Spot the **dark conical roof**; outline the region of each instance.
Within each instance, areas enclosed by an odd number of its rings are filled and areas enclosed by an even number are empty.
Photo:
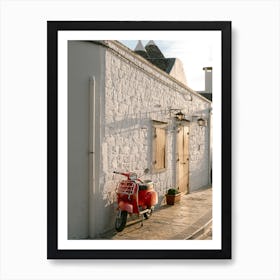
[[[164,56],[158,47],[153,40],[150,40],[145,47],[145,48],[147,52],[149,57],[152,58],[159,58],[164,59]]]
[[[138,40],[138,42],[134,50],[135,51],[146,51],[143,45],[141,40]]]
[[[140,55],[157,67],[167,73],[171,73],[170,72],[175,62],[175,58],[165,58],[164,56],[156,44],[153,40],[148,41],[144,49],[144,47],[142,43],[139,39],[138,42],[134,50],[134,52]]]
[[[178,59],[174,58],[165,58],[161,51],[153,40],[148,41],[144,49],[142,42],[139,40],[134,50],[134,52],[141,56],[158,68],[185,84],[186,84],[186,80],[183,68],[182,69],[182,64]],[[172,70],[175,69],[174,71]]]
[[[156,44],[153,40],[149,40],[147,44],[145,45],[147,46],[152,45],[156,45]]]
[[[134,52],[138,54],[146,59],[148,59],[149,56],[148,55],[141,41],[142,40],[138,40],[138,42],[134,50]]]
[[[169,73],[171,70],[175,62],[175,58],[148,58],[147,60],[159,68],[167,73]]]

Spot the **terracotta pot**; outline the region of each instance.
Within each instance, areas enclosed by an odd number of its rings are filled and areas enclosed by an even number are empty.
[[[167,205],[174,205],[175,203],[180,201],[181,197],[181,193],[179,193],[175,195],[166,195],[166,201]]]

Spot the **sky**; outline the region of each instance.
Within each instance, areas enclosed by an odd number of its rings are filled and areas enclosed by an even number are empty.
[[[181,40],[154,40],[154,41],[160,49],[165,57],[169,58],[173,57],[178,58],[182,61],[183,64],[188,86],[197,91],[203,91],[205,87],[204,74],[203,67],[213,66],[213,50],[216,42],[210,32],[190,32],[187,39]],[[133,50],[137,44],[138,40],[119,40],[126,46]],[[149,40],[142,40],[143,45],[145,46]]]

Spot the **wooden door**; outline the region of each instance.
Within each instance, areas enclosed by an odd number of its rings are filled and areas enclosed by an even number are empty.
[[[183,193],[188,193],[189,191],[189,126],[180,126],[182,127],[178,127],[177,132],[177,182],[177,186],[179,187],[179,191]]]

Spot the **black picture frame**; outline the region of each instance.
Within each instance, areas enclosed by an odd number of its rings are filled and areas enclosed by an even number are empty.
[[[47,21],[47,107],[47,148],[48,150],[47,165],[47,259],[231,259],[231,230],[232,226],[231,215],[231,21],[186,21],[182,22],[170,21],[92,21]],[[222,35],[222,96],[221,121],[222,153],[221,164],[222,168],[221,172],[222,176],[221,181],[222,185],[221,198],[222,203],[221,208],[221,237],[221,249],[219,250],[150,250],[115,250],[111,249],[107,250],[91,250],[77,249],[65,250],[58,249],[58,32],[69,30],[73,31],[104,30],[147,30],[162,31],[166,30],[170,31],[175,30],[220,30]]]

